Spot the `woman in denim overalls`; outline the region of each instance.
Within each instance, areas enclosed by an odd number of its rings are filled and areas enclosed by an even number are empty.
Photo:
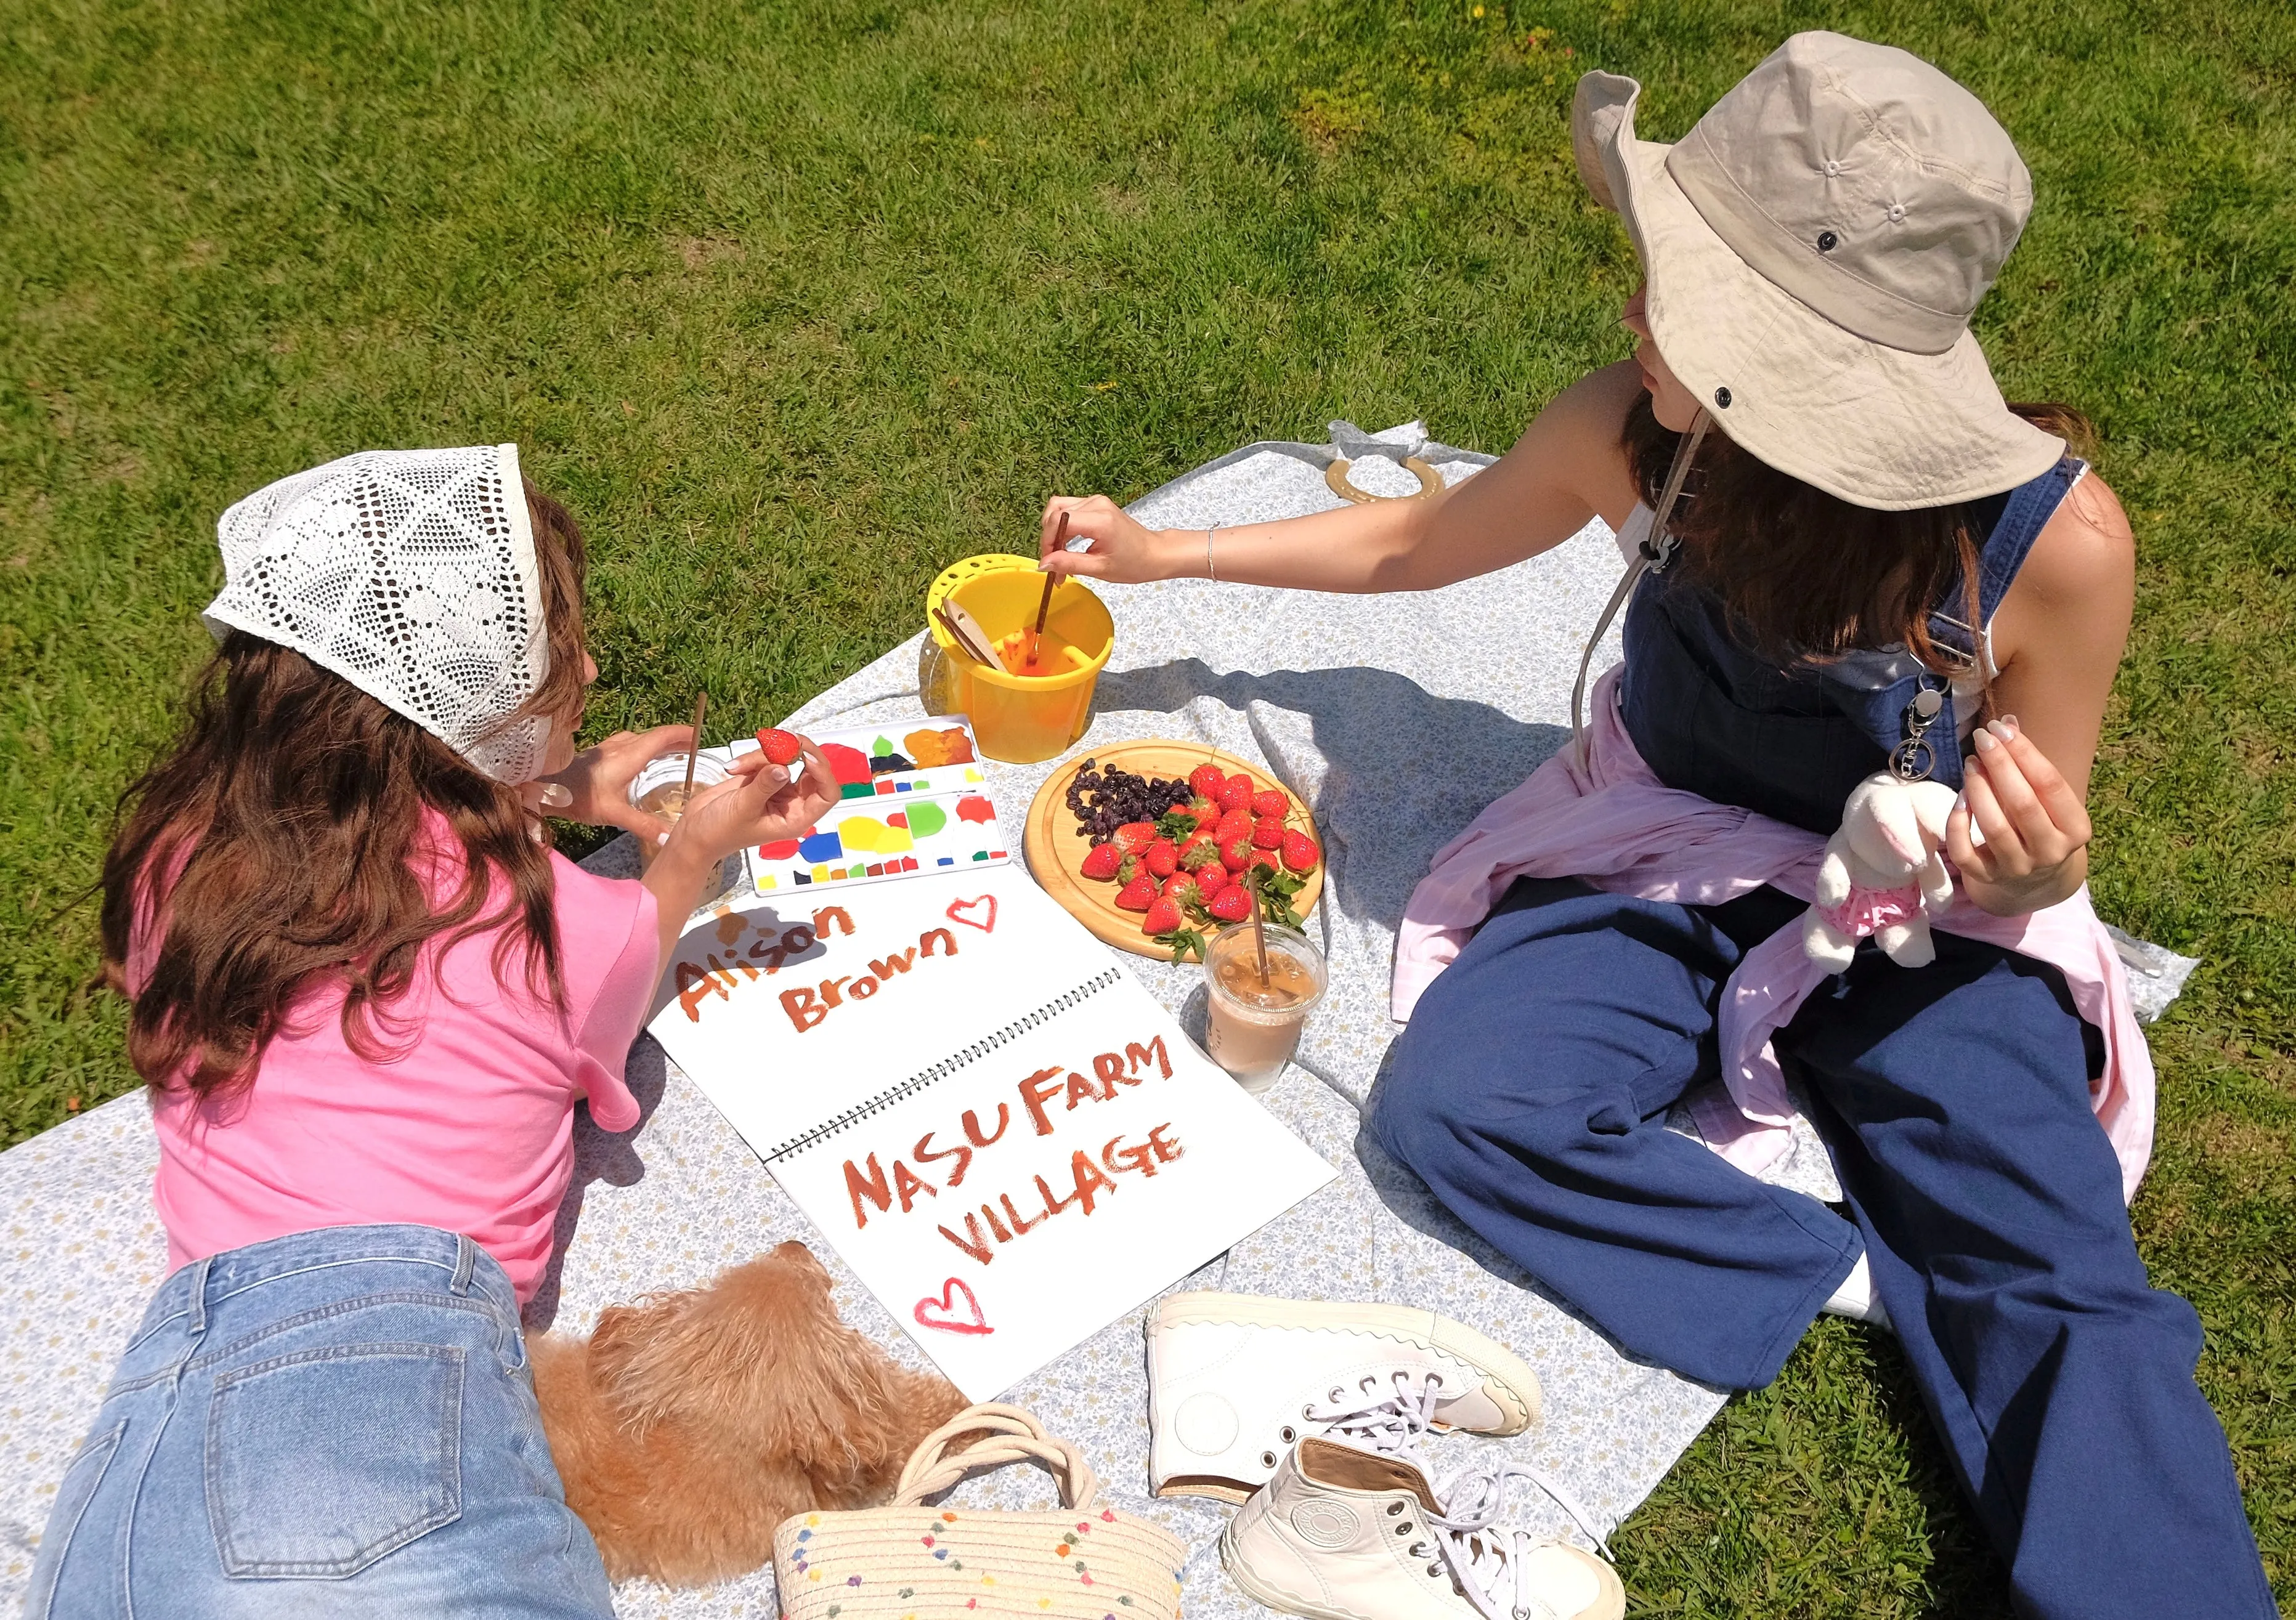
[[[1997,918],[2086,904],[2087,781],[2133,606],[2133,540],[2112,493],[2066,449],[2073,413],[2005,406],[1965,322],[2023,226],[2030,183],[2005,134],[1968,92],[1912,55],[1824,33],[1792,38],[1671,148],[1634,138],[1632,80],[1588,74],[1573,116],[1581,176],[1627,223],[1647,277],[1626,311],[1638,354],[1566,389],[1497,466],[1435,496],[1215,531],[1147,531],[1101,496],[1047,504],[1044,555],[1055,570],[1124,582],[1184,576],[1341,591],[1433,588],[1535,556],[1600,516],[1661,566],[1633,587],[1616,720],[1661,784],[1826,834],[1859,780],[1889,767],[1962,790],[1943,846],[1967,897]],[[2055,966],[1945,930],[1931,965],[1901,968],[1866,943],[1772,1043],[1826,1128],[1850,1217],[1752,1177],[1660,1122],[1687,1088],[1717,1077],[1717,995],[1748,951],[1800,918],[1801,904],[1768,887],[1717,906],[1639,900],[1573,880],[1519,880],[1419,1002],[1372,1106],[1372,1129],[1460,1218],[1637,1354],[1720,1387],[1763,1387],[1824,1307],[1892,1323],[2025,1613],[2055,1617],[2275,1616],[2222,1432],[2192,1378],[2202,1333],[2185,1301],[2150,1288],[2127,1220],[2120,1165],[2090,1105],[2105,1052]],[[1084,549],[1054,550],[1059,514]]]

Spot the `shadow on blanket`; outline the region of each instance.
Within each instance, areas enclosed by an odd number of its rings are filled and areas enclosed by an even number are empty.
[[[642,1034],[628,1053],[625,1074],[627,1085],[640,1109],[640,1122],[627,1133],[610,1133],[596,1126],[586,1106],[577,1110],[573,1129],[575,1166],[569,1189],[558,1210],[553,1231],[553,1251],[538,1289],[521,1313],[523,1324],[531,1330],[546,1331],[554,1321],[561,1297],[561,1275],[570,1244],[578,1225],[587,1185],[597,1181],[617,1187],[634,1186],[646,1173],[636,1149],[636,1139],[661,1100],[667,1086],[667,1054],[652,1035]]]
[[[1100,712],[1136,710],[1166,715],[1206,700],[1240,715],[1265,757],[1287,784],[1322,778],[1313,811],[1328,846],[1335,847],[1334,880],[1344,884],[1347,912],[1394,929],[1433,855],[1489,803],[1514,788],[1569,738],[1566,727],[1521,721],[1486,703],[1437,696],[1405,675],[1366,667],[1218,675],[1199,659],[1102,675],[1095,702]],[[1270,709],[1302,714],[1310,721],[1313,758],[1281,722],[1271,723]],[[1345,862],[1349,846],[1378,848],[1377,860]]]

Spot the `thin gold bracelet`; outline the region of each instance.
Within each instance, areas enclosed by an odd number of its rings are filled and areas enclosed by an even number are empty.
[[[1207,529],[1206,554],[1208,580],[1211,583],[1218,583],[1213,559],[1213,538],[1220,526],[1216,524]]]

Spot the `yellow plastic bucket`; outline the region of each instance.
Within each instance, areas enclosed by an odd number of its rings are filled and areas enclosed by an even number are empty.
[[[953,708],[969,715],[982,754],[1006,763],[1029,763],[1054,757],[1081,736],[1088,724],[1097,677],[1113,649],[1113,622],[1105,605],[1085,585],[1071,577],[1055,586],[1046,620],[1042,663],[1058,673],[1022,677],[979,664],[955,650],[937,621],[929,622],[930,634],[941,653]],[[1025,558],[996,556],[964,560],[944,574],[929,594],[929,605],[947,597],[962,604],[993,640],[1033,626],[1045,578]]]

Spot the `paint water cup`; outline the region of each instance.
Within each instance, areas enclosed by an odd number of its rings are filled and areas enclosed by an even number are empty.
[[[1223,928],[1206,945],[1203,966],[1207,994],[1207,1041],[1210,1055],[1249,1093],[1259,1094],[1273,1085],[1292,1057],[1307,1019],[1324,994],[1328,978],[1325,959],[1312,943],[1293,929],[1272,926],[1265,929],[1268,978],[1260,979],[1252,926],[1249,921]]]
[[[679,752],[653,759],[635,778],[628,792],[632,805],[674,824],[683,814],[686,798],[685,785],[688,755]],[[695,760],[693,781],[694,793],[728,779],[730,773],[723,765],[705,757]],[[642,837],[638,841],[641,870],[649,870],[660,848]]]
[[[1013,675],[1004,668],[986,667],[955,650],[936,621],[929,627],[948,663],[951,700],[971,719],[980,753],[999,762],[1027,763],[1053,758],[1082,736],[1089,723],[1096,679],[1113,650],[1113,621],[1105,605],[1083,584],[1070,577],[1060,582],[1052,595],[1036,674]],[[1032,628],[1043,593],[1044,575],[1022,560],[1022,567],[987,569],[969,573],[947,592],[947,598],[964,606],[992,639],[1001,640]]]

